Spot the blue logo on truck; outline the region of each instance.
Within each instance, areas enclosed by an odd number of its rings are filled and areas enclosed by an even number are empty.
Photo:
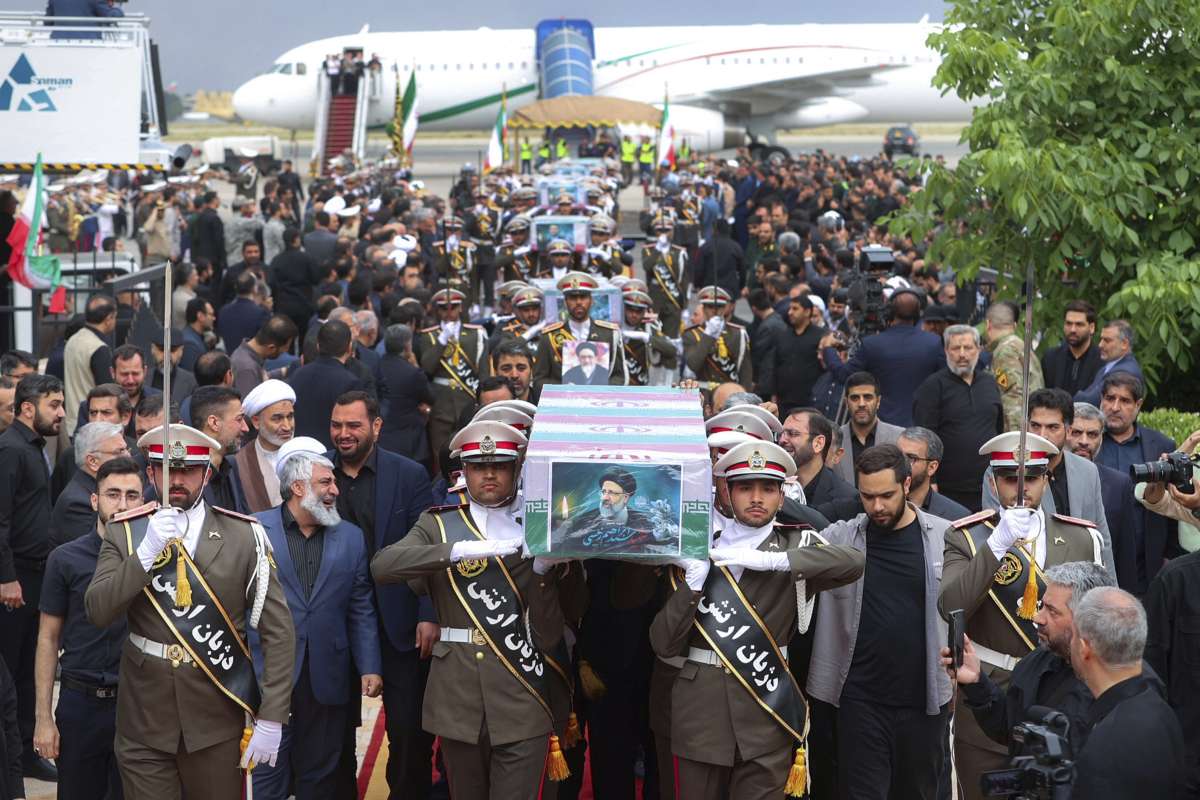
[[[0,86],[0,111],[33,111],[52,112],[58,110],[50,94],[55,90],[72,86],[74,79],[39,76],[26,56],[21,53]]]

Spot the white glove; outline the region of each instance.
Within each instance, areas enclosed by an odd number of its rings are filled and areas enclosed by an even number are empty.
[[[244,769],[251,768],[258,764],[267,764],[271,767],[275,767],[282,736],[282,723],[259,719],[255,723],[251,738],[242,757],[240,766]]]
[[[769,552],[747,547],[731,547],[721,548],[713,548],[710,554],[713,562],[718,566],[737,566],[756,571],[778,571],[783,572],[791,569],[787,554],[783,552]]]
[[[635,341],[642,341],[644,342],[649,340],[649,334],[645,331],[627,330],[623,330],[622,335],[625,339]]]
[[[597,258],[606,259],[610,256],[602,247],[590,247],[585,251],[590,255]]]
[[[541,322],[529,328],[522,336],[523,339],[528,342],[532,341],[538,337],[545,326],[545,322]]]
[[[456,542],[452,547],[450,558],[451,562],[507,556],[517,552],[521,549],[523,542],[522,538],[513,538],[509,539],[495,539],[464,541]]]
[[[531,251],[531,247],[528,245],[527,245],[514,249],[513,255],[517,257],[523,256]]]
[[[154,562],[170,540],[183,537],[186,531],[187,522],[185,514],[180,508],[164,507],[155,512],[149,520],[146,533],[136,551],[139,561],[148,573]]]
[[[719,338],[724,328],[724,317],[715,315],[705,323],[704,330],[705,334],[715,339]]]
[[[1036,510],[1029,508],[1009,508],[1003,510],[1000,522],[990,535],[987,541],[989,548],[998,560],[1002,559],[1006,551],[1019,541],[1030,538],[1031,534],[1035,532],[1035,520]]]
[[[438,343],[444,346],[450,343],[456,337],[456,328],[452,325],[442,327],[438,336]]]
[[[533,560],[533,569],[536,574],[540,575],[544,575],[560,564],[566,563],[572,559],[546,556],[536,556]]]
[[[698,592],[702,590],[708,575],[711,564],[708,559],[698,559],[682,558],[673,562],[685,570],[685,581],[692,590]]]

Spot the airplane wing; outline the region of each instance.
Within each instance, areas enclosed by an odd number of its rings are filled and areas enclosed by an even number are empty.
[[[808,74],[799,74],[773,81],[748,83],[708,84],[703,92],[687,95],[672,96],[673,102],[722,110],[735,106],[742,107],[750,113],[767,113],[782,107],[795,105],[813,99],[839,95],[845,91],[871,85],[877,75],[883,72],[910,66],[906,63],[862,63],[860,58],[858,64],[832,65],[821,65]]]

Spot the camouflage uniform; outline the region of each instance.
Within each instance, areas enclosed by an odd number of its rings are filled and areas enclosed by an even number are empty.
[[[992,354],[991,368],[997,384],[1001,391],[1006,431],[1019,430],[1024,416],[1022,404],[1022,387],[1024,346],[1022,338],[1013,332],[987,344]],[[1044,387],[1042,370],[1038,359],[1033,357],[1030,364],[1029,379],[1031,392]]]

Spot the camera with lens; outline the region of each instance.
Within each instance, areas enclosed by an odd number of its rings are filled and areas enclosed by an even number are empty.
[[[1180,452],[1172,452],[1164,460],[1130,465],[1130,477],[1134,483],[1164,483],[1174,485],[1181,493],[1193,494],[1193,481],[1194,467],[1197,457]]]
[[[1067,736],[1069,721],[1063,713],[1047,709],[1040,723],[1027,722],[1016,725],[1012,730],[1012,751],[1016,752],[1009,769],[985,772],[981,777],[981,789],[985,797],[1011,798],[1015,800],[1067,800],[1070,796],[1075,769],[1073,761],[1069,759],[1070,745]]]
[[[887,308],[883,280],[893,271],[895,264],[894,255],[889,248],[877,245],[868,245],[861,250],[857,264],[842,273],[841,282],[847,289],[847,295],[849,315],[858,338],[881,332],[887,325]]]

